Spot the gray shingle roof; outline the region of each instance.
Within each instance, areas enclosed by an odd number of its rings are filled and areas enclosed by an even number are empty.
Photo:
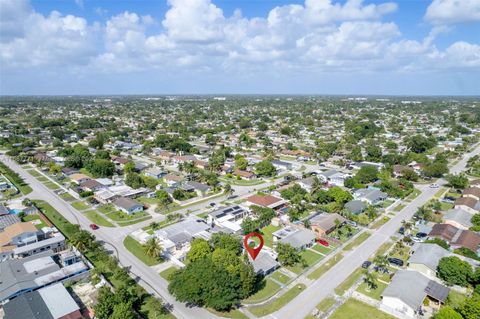
[[[425,289],[430,281],[428,278],[416,271],[400,270],[393,277],[391,282],[381,295],[384,296],[398,298],[413,309],[416,310],[421,306],[427,294],[426,295]]]
[[[298,249],[310,243],[315,240],[316,236],[315,233],[309,230],[303,229],[299,229],[299,230],[291,234],[286,237],[281,239],[280,242],[284,243],[285,244],[289,244],[293,247],[297,249]]]
[[[444,216],[443,215],[444,220],[452,220],[468,228],[472,227],[473,225],[471,222],[472,214],[462,209],[451,209],[446,212]]]
[[[6,215],[0,215],[0,231],[2,231],[7,227],[14,224],[21,222],[20,218],[16,215],[14,214],[10,214]]]
[[[362,212],[366,209],[367,205],[362,201],[358,200],[353,200],[345,204],[345,208],[351,212],[352,213],[356,215],[360,214]]]
[[[37,291],[26,293],[18,297],[13,299],[4,305],[5,317],[9,319],[54,319],[45,303],[40,295]]]
[[[435,271],[439,262],[440,258],[446,257],[450,255],[449,251],[435,244],[422,243],[418,245],[414,252],[407,262],[410,264],[422,264]]]
[[[255,273],[260,273],[264,272],[264,273],[276,268],[279,266],[279,263],[269,254],[265,252],[260,252],[260,253],[255,260],[252,260],[250,256],[249,258],[251,263],[252,263]]]

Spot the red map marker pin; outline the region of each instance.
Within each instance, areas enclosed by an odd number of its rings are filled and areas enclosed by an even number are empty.
[[[255,260],[262,248],[264,244],[264,240],[260,233],[252,232],[254,233],[250,233],[245,236],[243,241],[245,249],[246,249],[252,259]],[[248,245],[248,241],[250,237],[255,237],[259,238],[260,242],[259,246],[257,247],[251,247]]]

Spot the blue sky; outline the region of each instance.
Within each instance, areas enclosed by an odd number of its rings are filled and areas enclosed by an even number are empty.
[[[101,1],[87,0],[0,0],[0,95],[71,94],[187,94],[254,93],[313,94],[480,95],[480,0],[409,0],[405,1],[355,0],[281,0],[105,0]]]

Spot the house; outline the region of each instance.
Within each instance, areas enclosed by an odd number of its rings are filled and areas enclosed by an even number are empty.
[[[243,179],[252,180],[252,179],[256,178],[256,174],[253,173],[253,172],[242,170],[236,169],[233,173],[233,175],[238,176],[239,176]]]
[[[183,221],[182,221],[155,231],[154,235],[160,240],[162,247],[165,251],[168,254],[175,259],[184,260],[185,257],[190,248],[190,242],[195,238],[202,238],[207,240],[210,239],[211,235],[208,231],[211,227],[203,221],[194,219],[188,219]]]
[[[5,229],[7,227],[14,224],[19,223],[21,222],[20,218],[15,214],[6,214],[4,215],[0,215],[0,232],[3,232]]]
[[[125,164],[126,164],[131,160],[129,160],[125,158],[115,156],[112,158],[112,162],[116,165],[118,171],[123,169]]]
[[[310,227],[315,233],[317,238],[321,238],[324,237],[330,233],[339,225],[343,224],[346,220],[344,217],[336,213],[322,213],[309,218]]]
[[[347,202],[344,207],[347,211],[351,213],[351,214],[358,215],[363,212],[367,208],[367,204],[363,201],[359,200],[352,200],[348,202]]]
[[[469,187],[463,191],[463,197],[467,197],[472,198],[478,201],[480,200],[480,188],[476,187]]]
[[[380,307],[381,310],[400,318],[417,318],[417,314],[421,308],[426,297],[435,302],[444,303],[449,293],[449,288],[446,287],[416,271],[406,270],[399,270],[393,277],[391,282],[383,292]]]
[[[253,267],[256,274],[259,275],[265,276],[271,273],[281,266],[280,265],[277,261],[272,254],[262,250],[257,256],[255,260],[253,260],[249,255],[249,261],[251,262]]]
[[[315,242],[316,237],[314,232],[310,230],[301,228],[297,228],[292,226],[288,226],[284,228],[279,230],[278,230],[273,233],[273,242],[275,243],[279,242],[283,244],[288,244],[298,250],[302,250],[308,247],[311,247]]]
[[[171,174],[166,174],[168,175],[164,176],[164,179],[167,185],[170,187],[174,186],[179,183],[183,181],[184,179],[182,176],[178,175]]]
[[[448,224],[453,226],[457,228],[464,229],[466,230],[473,226],[471,219],[473,215],[470,213],[462,209],[458,208],[454,208],[447,211],[446,212],[443,216],[443,220],[445,224]]]
[[[313,187],[315,183],[315,177],[306,177],[308,178],[304,178],[297,181],[297,184],[308,192],[311,192]]]
[[[61,170],[62,174],[66,177],[67,177],[73,174],[79,173],[79,170],[75,168],[67,167],[63,167]]]
[[[0,233],[0,248],[10,246],[21,246],[38,241],[37,240],[38,231],[32,223],[28,222],[21,222],[6,227],[2,233]]]
[[[207,223],[212,226],[215,225],[229,229],[233,232],[240,232],[241,228],[241,223],[244,217],[246,217],[248,213],[243,207],[236,205],[231,205],[233,206],[222,207],[211,212],[207,216]]]
[[[407,265],[408,269],[417,271],[421,273],[434,281],[436,278],[437,267],[439,262],[441,258],[452,256],[456,256],[472,265],[472,267],[480,267],[480,261],[474,260],[463,256],[457,255],[436,244],[428,243],[418,243],[413,246],[412,250],[412,254],[408,260]]]
[[[113,205],[119,209],[120,210],[129,215],[139,212],[143,211],[143,205],[132,199],[127,197],[120,197],[113,201]]]
[[[0,216],[7,215],[10,213],[7,207],[5,206],[1,203],[0,204]]]
[[[20,259],[10,259],[0,263],[0,303],[4,303],[29,291],[34,291],[58,282],[66,282],[78,280],[89,276],[89,267],[82,261],[80,256],[73,253],[66,254],[55,254],[51,251],[45,251],[35,255]]]
[[[412,171],[414,170],[410,167],[405,165],[394,165],[393,168],[393,173],[394,177],[399,178],[397,177],[402,177],[406,170],[407,171]]]
[[[271,162],[274,167],[279,170],[291,170],[292,168],[292,164],[284,161],[278,160],[272,160]]]
[[[184,186],[188,187],[194,190],[199,196],[203,196],[204,195],[211,190],[211,187],[205,184],[193,181],[188,181]]]
[[[377,189],[373,188],[368,188],[364,189],[361,189],[357,190],[354,194],[355,199],[364,201],[371,205],[375,205],[388,198],[387,194]]]
[[[40,253],[44,251],[50,250],[54,252],[60,252],[66,248],[66,239],[62,234],[57,232],[58,233],[53,233],[53,235],[49,237],[39,241],[18,247],[13,249],[13,258],[23,258],[34,255]]]
[[[4,305],[5,317],[11,319],[23,319],[27,318],[32,319],[44,319],[48,318],[57,319],[79,319],[83,318],[78,305],[64,286],[60,282],[35,291],[28,292],[13,299]]]
[[[463,247],[469,249],[478,254],[479,250],[480,240],[480,235],[472,231],[468,230],[464,230],[460,229],[448,224],[435,224],[432,229],[428,236],[442,239],[449,243],[452,248],[455,249]]]
[[[473,214],[478,213],[480,210],[480,202],[474,198],[472,197],[461,197],[457,199],[456,199],[454,203],[454,207],[457,208],[462,209],[469,212]]]
[[[147,176],[152,177],[158,179],[159,179],[166,175],[166,173],[162,170],[159,168],[155,167],[151,167],[147,169],[146,169],[144,173]]]
[[[322,181],[336,186],[344,186],[345,174],[333,169],[323,172],[319,172],[318,176]]]
[[[97,191],[105,187],[107,187],[106,186],[99,182],[93,179],[89,179],[85,181],[81,183],[80,183],[79,187],[84,191],[88,191],[93,192]]]
[[[267,208],[278,209],[284,207],[287,202],[284,200],[280,198],[270,195],[262,195],[254,194],[256,195],[249,196],[246,200],[245,205],[248,207],[254,205]]]
[[[80,173],[75,173],[68,176],[75,184],[79,185],[84,182],[91,179],[91,178],[84,174]]]

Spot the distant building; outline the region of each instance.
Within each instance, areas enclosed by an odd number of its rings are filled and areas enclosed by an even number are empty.
[[[324,237],[334,230],[338,226],[343,224],[346,220],[344,217],[336,213],[322,213],[309,218],[310,227],[314,232],[318,238]]]
[[[292,226],[288,226],[284,228],[276,231],[272,234],[274,243],[281,242],[279,243],[288,244],[298,250],[301,250],[312,246],[315,242],[316,237],[315,233],[310,230],[301,228],[297,228]]]
[[[143,205],[132,199],[127,197],[121,197],[113,201],[113,205],[125,213],[129,215],[139,212],[143,211]]]

